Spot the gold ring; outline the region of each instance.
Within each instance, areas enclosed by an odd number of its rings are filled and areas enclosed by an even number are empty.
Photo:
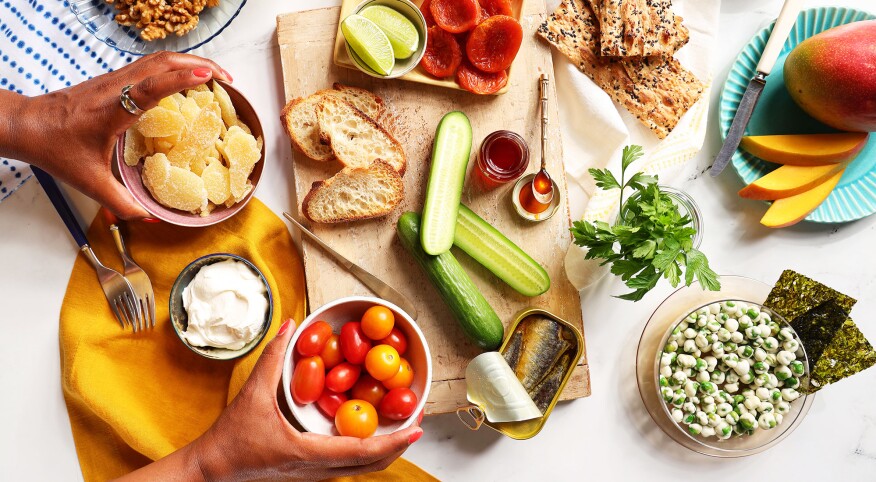
[[[128,85],[124,87],[123,86],[120,97],[120,102],[122,106],[127,112],[138,117],[144,113],[144,110],[138,107],[132,98],[130,97],[129,92],[133,87],[133,85]]]

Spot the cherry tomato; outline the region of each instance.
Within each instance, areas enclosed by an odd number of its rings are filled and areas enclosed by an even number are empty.
[[[391,310],[383,306],[376,305],[368,309],[363,316],[361,320],[361,327],[364,334],[369,338],[373,340],[379,340],[388,336],[391,332],[394,326],[394,316]]]
[[[381,382],[376,380],[366,373],[362,375],[352,388],[351,395],[352,398],[366,401],[376,407],[379,406],[380,402],[387,392],[386,388]]]
[[[386,388],[391,390],[397,388],[409,388],[412,383],[414,375],[413,370],[409,362],[405,359],[401,357],[398,371],[395,375],[386,380],[383,381],[383,384]]]
[[[408,343],[405,335],[396,327],[394,327],[389,335],[379,341],[378,344],[385,344],[394,347],[399,354],[402,355],[406,352]]]
[[[379,406],[379,410],[381,415],[392,420],[403,420],[411,416],[414,412],[417,406],[418,402],[417,398],[413,391],[407,388],[396,388],[389,391],[384,397]]]
[[[386,380],[394,376],[398,371],[400,363],[400,357],[395,349],[388,345],[379,345],[370,349],[365,360],[365,367],[369,374],[376,379],[381,381]]]
[[[360,376],[361,370],[361,366],[351,364],[347,362],[343,362],[330,370],[325,377],[325,385],[327,389],[337,393],[343,393],[351,389]]]
[[[371,341],[363,334],[360,322],[348,322],[342,326],[339,339],[340,343],[340,349],[345,359],[350,363],[360,365],[365,361],[366,356],[372,345]]]
[[[326,321],[317,321],[302,331],[297,341],[296,348],[299,354],[305,357],[312,357],[320,354],[329,338],[332,334],[332,328]]]
[[[319,409],[323,414],[332,419],[334,418],[339,407],[348,400],[347,395],[340,393],[335,393],[327,389],[326,388],[316,402]]]
[[[378,417],[375,408],[369,403],[365,401],[352,399],[345,402],[338,408],[335,417],[335,425],[340,435],[362,438],[370,437],[376,430],[378,422]]]
[[[320,354],[320,356],[323,360],[326,370],[330,370],[345,360],[340,350],[339,336],[333,333],[327,340],[323,349]]]
[[[318,356],[303,358],[296,364],[293,374],[291,386],[291,390],[293,398],[298,404],[307,404],[312,403],[318,400],[324,389],[325,383],[325,369],[322,359]]]

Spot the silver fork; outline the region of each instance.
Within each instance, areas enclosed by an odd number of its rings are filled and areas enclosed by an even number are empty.
[[[155,327],[155,311],[154,294],[150,278],[145,272],[133,259],[127,250],[118,226],[118,220],[106,208],[101,208],[105,215],[111,222],[110,230],[124,265],[124,276],[133,288],[138,300],[137,304],[138,308],[137,312],[139,328]],[[134,326],[134,332],[138,331],[138,326]]]
[[[100,283],[112,311],[123,328],[129,323],[136,330],[136,310],[137,298],[131,284],[120,273],[105,266],[100,262],[89,245],[85,234],[54,180],[51,176],[40,169],[32,166],[32,171],[49,198],[59,215],[83,253],[96,271]]]

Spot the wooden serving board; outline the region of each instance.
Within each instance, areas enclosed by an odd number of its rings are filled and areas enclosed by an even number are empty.
[[[447,413],[467,404],[464,374],[467,363],[482,351],[465,338],[455,319],[423,272],[396,237],[395,223],[402,211],[421,211],[430,165],[431,147],[437,124],[446,111],[462,110],[472,122],[474,137],[472,159],[483,137],[500,128],[515,131],[524,137],[532,150],[530,172],[538,171],[539,124],[538,77],[543,71],[554,77],[549,47],[535,39],[535,31],[545,15],[544,2],[526,1],[527,8],[521,19],[525,38],[510,79],[511,87],[506,95],[482,97],[460,91],[403,81],[377,79],[332,63],[340,8],[329,8],[279,15],[277,32],[287,101],[331,86],[334,81],[368,89],[383,97],[388,109],[382,121],[403,145],[408,157],[404,200],[398,209],[385,218],[337,225],[312,224],[311,229],[333,248],[409,297],[420,312],[418,321],[429,342],[433,363],[433,382],[426,414]],[[554,125],[548,148],[548,170],[553,173],[564,194],[560,212],[549,220],[534,224],[518,218],[509,199],[513,183],[487,192],[471,181],[475,162],[471,162],[462,201],[543,265],[552,279],[550,291],[533,299],[520,295],[455,247],[453,252],[507,327],[519,310],[532,306],[545,309],[583,329],[579,294],[566,278],[562,261],[570,241],[570,223],[559,129]],[[317,307],[337,298],[352,295],[374,295],[317,247],[305,240],[302,246],[310,307]],[[330,178],[342,167],[335,161],[316,162],[295,150],[293,157],[296,195],[300,202],[314,181]],[[581,398],[591,394],[586,351],[563,393],[563,399]],[[558,119],[556,93],[552,86],[549,93],[549,118]]]

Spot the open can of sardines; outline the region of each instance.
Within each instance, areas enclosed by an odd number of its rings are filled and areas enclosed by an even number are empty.
[[[457,409],[457,415],[470,429],[476,430],[485,425],[511,438],[521,440],[529,439],[539,433],[549,417],[584,350],[583,336],[577,328],[567,321],[545,310],[537,308],[529,308],[519,312],[507,330],[505,339],[499,351],[481,354],[470,362],[466,370],[467,397],[471,405]]]

